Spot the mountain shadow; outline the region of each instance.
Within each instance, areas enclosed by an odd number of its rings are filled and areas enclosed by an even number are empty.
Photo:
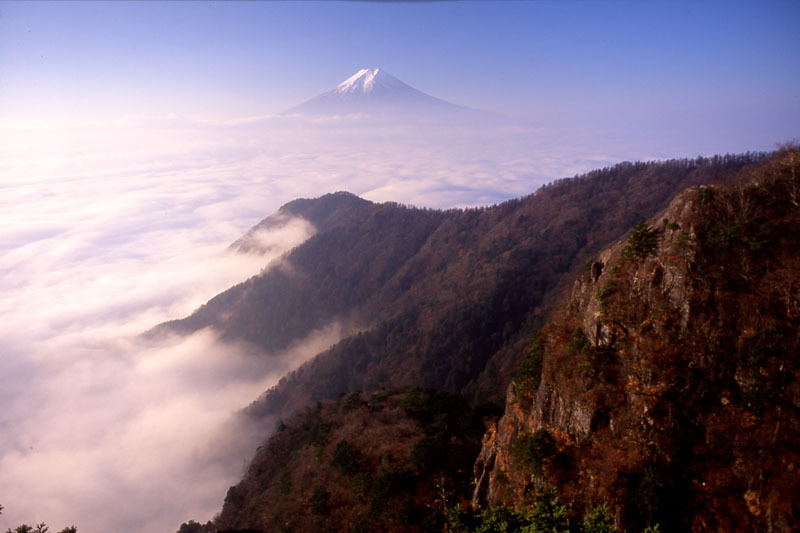
[[[625,163],[551,184],[528,196],[487,208],[443,211],[415,208],[391,203],[375,204],[343,192],[282,206],[279,215],[305,217],[315,225],[317,234],[285,256],[281,264],[215,297],[189,317],[160,326],[157,330],[187,333],[209,326],[226,339],[244,340],[262,347],[266,358],[335,320],[357,331],[290,374],[251,406],[249,414],[286,416],[314,402],[354,390],[376,390],[381,387],[423,386],[462,392],[472,400],[503,402],[507,384],[531,333],[540,325],[556,294],[570,283],[586,262],[641,220],[657,215],[679,191],[698,184],[731,181],[742,168],[768,157],[762,153],[650,163]]]

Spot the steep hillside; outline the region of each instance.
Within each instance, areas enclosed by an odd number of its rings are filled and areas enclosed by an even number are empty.
[[[381,291],[402,266],[413,257],[446,216],[440,211],[408,209],[392,204],[373,204],[347,193],[335,193],[313,200],[297,200],[282,207],[276,216],[266,219],[233,246],[247,250],[255,246],[249,236],[288,217],[300,217],[312,222],[318,233],[291,252],[282,264],[218,295],[186,319],[166,323],[154,331],[189,332],[211,326],[225,339],[244,340],[258,345],[268,354],[279,352],[312,332],[336,320],[360,327],[365,323],[357,313]]]
[[[319,240],[299,248],[289,259],[298,272],[314,272],[307,278],[312,287],[336,287],[344,289],[337,302],[358,296],[349,319],[361,329],[284,380],[254,407],[254,412],[289,414],[298,406],[353,390],[374,390],[382,386],[422,386],[462,391],[475,400],[503,402],[506,384],[532,331],[539,325],[555,294],[566,286],[587,259],[625,233],[637,221],[657,214],[676,193],[693,184],[730,180],[738,170],[754,158],[747,156],[716,160],[676,161],[660,164],[627,164],[549,186],[530,196],[485,209],[439,212],[381,205],[381,215],[362,222],[355,230],[347,230],[348,238],[359,239],[358,253],[346,253],[351,249],[318,233]],[[378,277],[368,272],[383,263],[387,266]],[[391,226],[401,218],[403,227]]]
[[[208,525],[184,524],[182,531],[250,530],[255,531],[440,531],[444,524],[445,510],[452,502],[469,497],[471,490],[471,474],[469,466],[480,448],[485,409],[472,410],[463,398],[455,394],[421,389],[407,389],[402,391],[383,391],[371,394],[356,392],[303,411],[281,426],[257,453],[243,481],[228,491],[221,515]]]
[[[606,502],[618,525],[633,531],[658,523],[663,531],[793,531],[800,519],[800,191],[800,153],[786,149],[773,160],[749,172],[735,185],[696,187],[680,195],[658,219],[636,228],[628,238],[595,257],[532,344],[508,393],[505,415],[487,432],[476,467],[475,505],[506,503],[525,510],[535,492],[552,487],[578,517]]]
[[[625,233],[633,224],[662,210],[673,196],[690,185],[730,180],[744,166],[764,158],[750,155],[650,163],[626,163],[550,185],[525,198],[482,209],[436,211],[391,204],[374,204],[343,193],[289,203],[278,212],[279,217],[298,216],[311,220],[317,234],[286,256],[281,266],[269,270],[215,297],[190,317],[161,326],[158,331],[190,332],[210,325],[225,338],[248,341],[262,347],[266,356],[281,351],[313,331],[336,321],[354,333],[281,382],[251,408],[253,414],[279,414],[285,418],[303,406],[353,390],[375,390],[381,387],[425,386],[465,392],[470,398],[500,402],[526,341],[556,295],[588,259]],[[277,223],[273,216],[261,225]],[[236,245],[248,246],[247,237]]]

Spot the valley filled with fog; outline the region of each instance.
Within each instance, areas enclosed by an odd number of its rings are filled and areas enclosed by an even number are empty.
[[[82,531],[169,531],[187,517],[211,517],[275,421],[247,422],[237,414],[286,374],[353,331],[334,321],[279,354],[265,355],[252,345],[222,341],[209,329],[183,337],[141,337],[159,323],[187,316],[219,292],[281,263],[281,255],[315,234],[312,224],[294,218],[257,235],[264,253],[240,253],[228,246],[289,200],[345,190],[377,203],[388,201],[439,209],[490,205],[529,194],[548,182],[623,161],[697,156],[688,146],[704,146],[691,137],[672,142],[622,129],[556,128],[462,108],[420,94],[426,110],[403,106],[396,89],[417,98],[418,91],[389,76],[387,100],[369,101],[372,114],[349,112],[374,96],[364,85],[338,114],[341,92],[352,88],[349,81],[311,101],[326,113],[289,113],[227,120],[182,117],[177,115],[125,117],[110,121],[9,124],[0,127],[0,288],[0,336],[3,340],[0,397],[5,408],[0,419],[0,482],[12,489],[3,498],[5,524],[39,521],[78,525]],[[710,154],[726,147],[706,144]]]
[[[220,509],[228,488],[239,480],[276,420],[247,421],[240,413],[286,374],[354,332],[351,323],[327,315],[278,354],[204,328],[185,335],[143,335],[162,323],[184,318],[226,289],[273,268],[292,269],[284,255],[316,234],[311,222],[292,217],[255,234],[260,252],[238,250],[230,245],[289,201],[345,190],[373,202],[393,202],[434,209],[487,206],[528,195],[550,182],[623,162],[684,158],[683,169],[701,156],[771,150],[798,135],[797,3],[785,2],[753,5],[520,2],[0,2],[0,470],[0,529],[46,522],[53,531],[74,524],[80,532],[170,532],[187,519],[208,520]],[[587,221],[581,206],[563,213],[570,220]],[[649,191],[670,180],[638,186]],[[528,258],[546,256],[533,246]]]
[[[7,524],[35,520],[78,525],[83,531],[168,531],[187,516],[209,516],[218,508],[228,486],[238,479],[265,430],[239,427],[236,414],[284,374],[342,337],[338,324],[331,324],[268,365],[247,346],[221,343],[209,330],[186,338],[144,342],[137,335],[164,321],[183,317],[222,290],[260,272],[283,253],[313,234],[313,227],[298,219],[263,237],[270,252],[262,255],[233,253],[227,247],[252,226],[290,200],[344,189],[374,201],[392,201],[436,208],[487,205],[535,191],[541,184],[624,159],[657,157],[647,146],[615,152],[605,144],[577,139],[573,145],[541,128],[497,122],[487,125],[422,127],[352,115],[315,118],[279,115],[223,122],[176,117],[128,117],[110,123],[46,124],[2,128],[0,239],[0,336],[3,340],[0,463],[3,485],[14,488],[3,499]]]

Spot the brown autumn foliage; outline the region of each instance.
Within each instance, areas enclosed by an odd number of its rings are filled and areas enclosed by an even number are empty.
[[[312,272],[301,286],[322,288],[323,299],[333,297],[347,271],[327,233],[365,241],[347,247],[349,258],[375,274],[365,283],[378,292],[357,297],[348,316],[365,327],[287,378],[251,411],[289,413],[307,405],[261,448],[243,481],[231,490],[215,528],[245,531],[318,530],[441,529],[441,486],[448,503],[466,502],[465,473],[477,448],[473,434],[449,440],[463,451],[445,466],[438,446],[426,422],[409,414],[400,395],[353,393],[315,407],[312,400],[363,388],[376,391],[383,383],[451,384],[478,398],[497,398],[521,360],[525,360],[510,391],[505,416],[486,433],[476,469],[474,502],[506,502],[524,509],[536,491],[554,486],[579,523],[589,510],[608,502],[618,524],[633,531],[658,521],[662,531],[741,530],[789,531],[796,518],[798,418],[798,322],[800,315],[797,149],[788,146],[777,154],[621,165],[547,187],[529,197],[484,210],[441,212],[367,203],[343,193],[301,202],[292,209],[314,209],[319,235],[287,256],[298,272]],[[189,329],[208,323],[236,338],[236,314],[256,303],[250,291],[270,278],[269,272],[234,289],[176,327]],[[655,222],[638,229],[643,233],[601,252],[603,242],[618,239],[642,217],[634,214],[665,207],[677,183],[730,182],[727,186],[695,187],[681,195]],[[385,220],[410,222],[419,211],[428,215],[421,242],[394,255],[382,249],[399,236]],[[556,307],[537,342],[530,341],[545,309],[583,271],[567,299]],[[225,300],[243,302],[229,323],[212,322]],[[377,245],[362,222],[379,214],[386,240]],[[272,327],[267,319],[260,334]]]
[[[468,498],[471,490],[471,463],[480,446],[485,410],[471,408],[463,398],[451,393],[420,389],[406,389],[368,394],[358,392],[304,410],[280,427],[256,454],[243,481],[229,490],[221,515],[206,530],[301,531],[428,531],[443,530],[445,509],[458,500]]]
[[[283,207],[278,214],[307,217],[317,228],[317,234],[285,256],[285,268],[271,269],[215,297],[189,317],[158,328],[185,332],[211,326],[225,338],[249,341],[263,347],[266,356],[281,351],[314,330],[336,320],[358,331],[283,380],[250,410],[254,414],[277,414],[285,417],[304,406],[354,390],[374,390],[380,387],[424,386],[461,391],[476,400],[503,402],[504,391],[530,335],[541,323],[551,304],[588,259],[625,233],[635,222],[657,214],[676,193],[694,184],[728,181],[743,167],[768,157],[764,153],[648,163],[625,163],[548,185],[528,197],[481,209],[438,211],[391,204],[373,204],[342,192],[311,200],[298,200]]]
[[[654,237],[651,248],[638,244],[649,240],[629,238],[600,254],[544,328],[540,384],[534,392],[512,386],[504,417],[489,431],[476,470],[481,480],[475,503],[505,501],[524,507],[529,489],[553,486],[580,516],[601,503],[609,503],[619,525],[635,531],[657,522],[663,531],[793,531],[798,519],[800,484],[800,359],[800,210],[795,193],[800,185],[800,151],[790,145],[761,165],[744,170],[733,184],[693,188],[681,195],[646,229]],[[514,441],[542,428],[556,437],[558,452],[545,462],[542,475],[535,475],[513,458]],[[641,253],[630,253],[634,244]]]

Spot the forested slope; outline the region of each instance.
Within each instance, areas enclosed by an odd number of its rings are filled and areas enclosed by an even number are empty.
[[[255,404],[250,412],[288,415],[306,404],[353,390],[373,390],[382,386],[423,386],[460,391],[475,399],[503,402],[505,388],[528,336],[539,324],[557,292],[564,287],[587,260],[623,234],[637,221],[656,215],[677,192],[695,184],[730,181],[741,168],[764,157],[760,153],[692,160],[679,160],[656,163],[626,163],[548,185],[530,196],[487,208],[440,211],[391,204],[375,204],[346,193],[335,193],[313,200],[297,200],[281,208],[277,217],[300,216],[312,222],[317,233],[282,259],[281,264],[222,293],[187,318],[162,325],[155,330],[185,333],[210,326],[224,338],[251,342],[263,348],[265,357],[285,349],[315,330],[337,320],[354,333],[288,377]],[[261,227],[276,223],[273,216],[261,223]],[[236,245],[247,246],[247,237]]]
[[[335,302],[348,302],[350,314],[340,307],[340,315],[361,329],[286,378],[254,407],[254,411],[288,415],[299,406],[354,390],[373,390],[382,386],[423,386],[461,391],[478,401],[503,401],[505,389],[528,337],[540,323],[556,296],[592,256],[627,232],[636,222],[656,215],[678,192],[694,184],[728,181],[756,156],[740,156],[707,160],[625,164],[548,186],[525,198],[482,209],[439,212],[392,205],[373,206],[376,212],[353,228],[323,231],[287,258],[306,286],[342,289]],[[355,247],[339,240],[343,232],[362,243]]]
[[[771,155],[622,165],[549,186],[528,197],[486,209],[441,212],[359,202],[339,213],[331,228],[318,227],[316,238],[328,253],[322,260],[306,242],[286,257],[296,271],[312,272],[331,283],[345,272],[328,238],[366,216],[424,216],[429,224],[387,278],[373,283],[350,315],[365,328],[289,375],[250,408],[250,415],[279,414],[287,421],[258,453],[245,479],[229,492],[222,515],[203,530],[250,527],[252,531],[373,530],[377,527],[434,530],[470,531],[492,523],[526,527],[553,519],[568,530],[599,526],[636,531],[658,524],[670,531],[715,529],[733,532],[739,523],[770,531],[790,531],[795,512],[798,423],[798,363],[800,192],[797,150],[787,149]],[[665,208],[645,199],[645,191],[666,197],[673,181],[729,184],[688,188]],[[469,497],[464,476],[472,467],[479,421],[490,423],[474,471],[475,493]],[[492,422],[493,407],[469,408],[502,395],[511,381],[504,417]],[[410,383],[462,392],[381,388]],[[307,203],[354,201],[351,195],[338,194]],[[648,208],[658,217],[630,230]],[[358,249],[369,250],[371,241],[362,227]],[[389,224],[381,235],[398,235]],[[379,272],[391,262],[378,260]],[[372,251],[392,255],[384,246]],[[305,283],[322,284],[310,275]]]
[[[633,231],[630,237],[598,255],[534,340],[509,392],[504,417],[487,432],[476,469],[475,505],[506,503],[524,511],[532,502],[533,493],[552,486],[578,517],[605,503],[619,525],[634,532],[659,523],[663,531],[794,531],[800,517],[800,477],[796,474],[800,458],[800,154],[797,150],[784,150],[775,159],[743,175],[736,184],[694,188],[680,195],[660,218]]]

